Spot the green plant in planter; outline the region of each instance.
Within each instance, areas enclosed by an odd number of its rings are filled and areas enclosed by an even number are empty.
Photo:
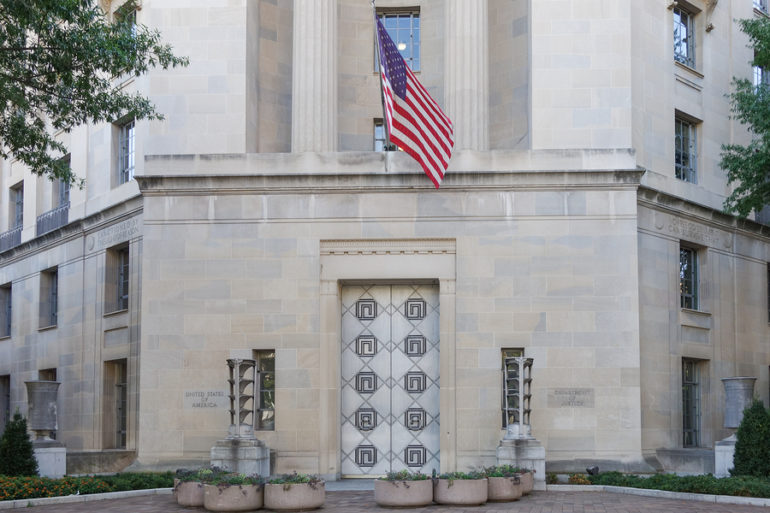
[[[509,465],[501,465],[488,467],[484,469],[484,474],[488,477],[515,477],[519,474],[523,473],[528,471],[525,469],[521,469],[512,465],[508,464]]]
[[[404,469],[405,470],[388,472],[385,477],[378,478],[381,480],[390,482],[394,484],[398,482],[401,482],[405,488],[409,488],[408,481],[422,481],[431,479],[431,477],[418,471],[414,472]]]
[[[283,474],[269,480],[269,484],[280,484],[284,485],[284,490],[289,490],[293,484],[308,484],[314,491],[323,481],[319,476],[307,474],[299,474],[295,471],[290,474]]]
[[[448,480],[448,486],[452,486],[455,479],[456,480],[476,480],[483,479],[487,477],[484,471],[472,470],[468,472],[453,472],[441,474],[437,477],[440,479]]]
[[[210,483],[214,480],[219,478],[221,476],[229,473],[220,468],[216,467],[204,468],[196,470],[186,469],[178,469],[175,476],[180,482],[193,482]]]
[[[264,478],[258,475],[250,475],[234,473],[222,473],[212,478],[208,483],[223,488],[233,486],[245,486],[256,485],[260,487],[264,485],[265,481]]]

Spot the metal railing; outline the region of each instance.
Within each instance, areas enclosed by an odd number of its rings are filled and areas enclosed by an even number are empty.
[[[1,234],[0,235],[0,252],[4,252],[21,244],[21,238],[22,226],[19,226]]]
[[[56,229],[67,224],[68,220],[69,202],[67,202],[49,211],[44,213],[37,217],[36,226],[36,233],[38,236]]]

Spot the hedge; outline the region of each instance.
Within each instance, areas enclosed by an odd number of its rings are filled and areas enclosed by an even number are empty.
[[[87,494],[155,488],[167,488],[173,486],[173,473],[167,472],[165,473],[127,473],[105,476],[66,477],[59,479],[53,479],[41,477],[13,477],[0,475],[0,501],[64,496],[78,494]]]
[[[617,472],[607,472],[594,476],[587,476],[592,484],[610,486],[619,486],[680,492],[766,498],[770,498],[770,480],[751,476],[738,476],[723,478],[717,478],[710,474],[689,476],[679,476],[672,474],[657,474],[646,477],[627,475]]]

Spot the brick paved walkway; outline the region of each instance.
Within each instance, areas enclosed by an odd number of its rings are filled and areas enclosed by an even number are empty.
[[[603,492],[536,492],[513,503],[491,503],[475,507],[448,507],[435,505],[423,508],[390,510],[376,507],[372,491],[341,491],[327,493],[325,506],[321,511],[339,513],[370,513],[380,511],[439,513],[480,513],[503,512],[530,513],[710,513],[760,513],[768,510],[760,507],[654,498]],[[154,495],[126,499],[97,501],[81,503],[41,506],[10,511],[72,513],[133,513],[204,512],[203,508],[185,508],[178,506],[172,495]]]

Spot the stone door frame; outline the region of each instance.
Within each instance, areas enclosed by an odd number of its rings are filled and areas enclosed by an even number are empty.
[[[456,343],[455,327],[456,239],[371,239],[367,240],[320,240],[320,391],[319,412],[329,412],[320,419],[319,473],[330,478],[339,478],[341,467],[341,442],[340,438],[341,396],[340,384],[341,352],[341,287],[349,283],[385,284],[410,283],[438,283],[440,311],[439,329],[440,343],[440,413],[441,417],[440,462],[441,472],[455,469],[457,452],[455,366]]]

